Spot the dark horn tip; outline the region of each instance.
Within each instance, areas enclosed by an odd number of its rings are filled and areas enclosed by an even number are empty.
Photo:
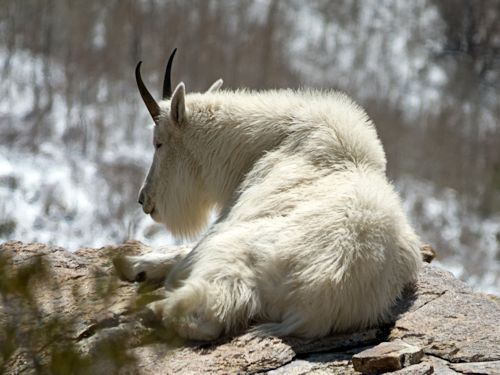
[[[171,72],[173,60],[177,50],[177,48],[174,48],[171,53],[167,63],[167,68],[166,66],[164,81],[163,85],[162,98],[165,99],[170,99],[171,95],[172,95],[171,76]]]

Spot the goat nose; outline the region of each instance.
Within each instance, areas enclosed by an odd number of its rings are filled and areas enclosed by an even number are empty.
[[[141,191],[139,195],[138,202],[141,205],[143,205],[145,196],[143,191]]]

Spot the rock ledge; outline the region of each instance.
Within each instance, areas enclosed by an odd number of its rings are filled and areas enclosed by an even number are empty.
[[[0,329],[0,372],[11,374],[61,370],[59,366],[78,366],[80,373],[106,374],[110,373],[145,374],[257,373],[284,374],[329,373],[350,374],[358,371],[381,372],[392,370],[397,374],[500,374],[500,308],[497,298],[473,292],[470,288],[447,272],[426,264],[416,286],[408,291],[395,308],[395,320],[393,325],[350,334],[337,335],[317,340],[300,340],[291,338],[257,337],[247,334],[210,343],[180,342],[169,334],[153,326],[139,306],[155,298],[155,286],[125,283],[114,277],[111,258],[120,254],[139,254],[151,250],[138,242],[130,241],[123,245],[94,249],[81,249],[74,253],[46,245],[9,242],[0,245]],[[37,335],[37,328],[58,327],[53,322],[65,322],[64,330],[48,343],[43,340],[48,333]],[[35,279],[30,277],[42,263],[31,263],[45,258],[49,273],[43,278]],[[376,363],[376,367],[363,367],[368,363]],[[64,367],[68,373],[75,370],[70,367]],[[23,283],[28,283],[31,289],[26,289]],[[384,360],[394,366],[383,365]]]

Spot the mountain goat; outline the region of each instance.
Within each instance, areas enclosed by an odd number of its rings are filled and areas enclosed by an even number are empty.
[[[207,92],[186,94],[184,84],[180,82],[172,93],[169,77],[175,49],[167,64],[162,101],[156,102],[142,82],[139,63],[136,69],[136,80],[143,99],[154,121],[154,159],[139,196],[144,212],[167,227],[174,235],[191,236],[204,229],[214,207],[219,217],[192,250],[180,247],[175,253],[125,257],[114,263],[121,277],[131,281],[141,278],[165,280],[165,298],[149,305],[166,326],[188,339],[209,340],[254,326],[254,330],[279,336],[320,337],[332,332],[343,332],[364,328],[385,322],[391,318],[390,309],[406,284],[415,281],[421,264],[419,239],[408,223],[397,195],[385,176],[386,158],[374,126],[364,111],[343,93],[311,90],[297,91],[219,91],[222,81],[217,81]]]

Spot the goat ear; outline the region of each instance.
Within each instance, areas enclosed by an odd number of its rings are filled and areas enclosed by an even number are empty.
[[[223,81],[222,79],[218,79],[218,80],[214,82],[206,92],[209,93],[215,92],[219,90],[221,87],[223,83]]]
[[[185,118],[185,86],[183,82],[182,82],[177,85],[174,91],[171,98],[171,109],[170,114],[172,119],[177,126],[181,126]]]

